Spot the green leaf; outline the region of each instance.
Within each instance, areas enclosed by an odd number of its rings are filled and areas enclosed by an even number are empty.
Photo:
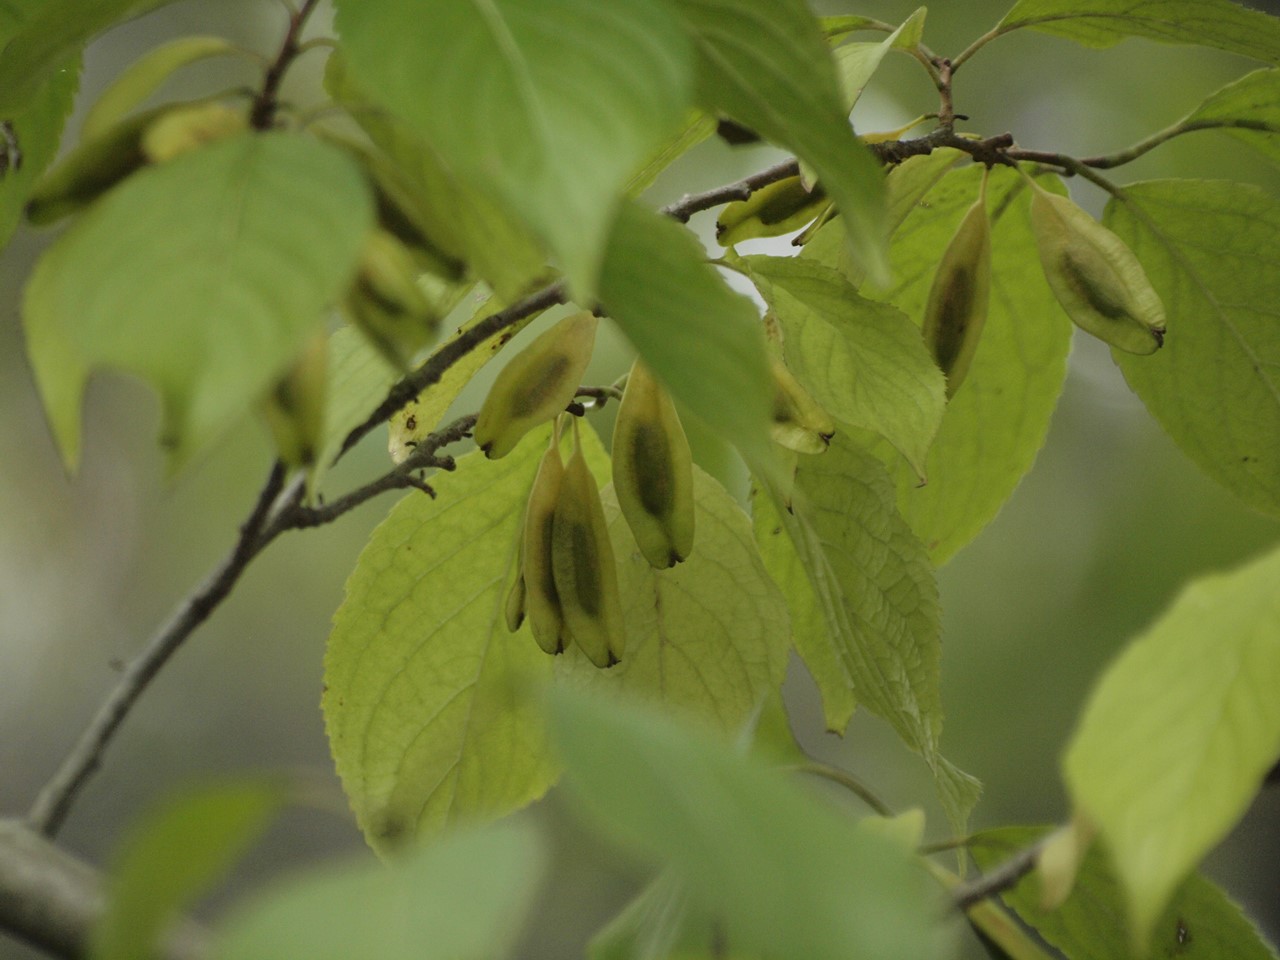
[[[1050,912],[1042,908],[1038,880],[1028,876],[1000,897],[1019,919],[1047,942],[1073,960],[1131,960],[1133,955],[1124,921],[1123,892],[1102,849],[1095,847],[1085,856],[1072,893],[1065,903]],[[1276,955],[1241,911],[1214,883],[1195,873],[1178,887],[1154,928],[1150,957],[1175,957],[1181,960],[1275,960]],[[1045,828],[1012,827],[982,832],[971,839],[968,847],[980,869],[990,870],[1043,837]]]
[[[101,95],[85,117],[80,134],[82,140],[89,140],[101,135],[149,97],[176,71],[201,60],[237,54],[239,50],[224,38],[216,36],[191,36],[180,38],[153,48],[123,71]]]
[[[539,837],[530,825],[510,822],[456,832],[389,865],[363,863],[325,868],[278,888],[247,906],[228,923],[212,954],[214,960],[348,960],[355,957],[375,957],[379,960],[458,960],[462,958],[508,956],[530,907],[546,859]]]
[[[766,568],[785,596],[790,610],[793,640],[798,652],[819,688],[827,729],[839,731],[846,729],[856,707],[852,677],[835,642],[807,569],[801,558],[771,497],[757,489],[752,499],[754,530]]]
[[[1280,688],[1280,549],[1232,572],[1203,578],[1184,589],[1174,605],[1110,666],[1096,687],[1064,757],[1064,777],[1078,810],[1098,828],[1114,859],[1116,872],[1129,900],[1134,940],[1145,940],[1179,882],[1242,815],[1280,752],[1280,702],[1273,693]]]
[[[1024,26],[1072,40],[1084,45],[1097,48],[1109,47],[1128,37],[1141,37],[1167,43],[1207,46],[1269,62],[1280,62],[1280,19],[1226,0],[1019,0],[995,29],[999,35]]]
[[[935,565],[941,565],[991,521],[1031,466],[1044,441],[1065,377],[1072,327],[1044,281],[1028,220],[1029,193],[1016,172],[993,168],[988,186],[988,206],[992,219],[992,270],[989,312],[980,343],[964,385],[951,400],[924,465],[925,485],[884,445],[879,452],[896,480],[898,507],[927,549]],[[918,206],[897,232],[891,252],[897,285],[883,296],[918,323],[922,317],[938,259],[978,191],[982,170],[975,165],[948,173],[927,196],[928,207]]]
[[[109,881],[106,910],[92,932],[89,956],[94,960],[130,960],[151,955],[159,936],[173,919],[202,893],[222,879],[263,832],[286,798],[281,784],[264,781],[223,781],[185,790],[148,813],[137,825],[121,850]]]
[[[70,113],[78,84],[80,64],[76,58],[56,69],[19,110],[8,117],[18,140],[22,154],[22,165],[20,169],[9,168],[0,179],[0,248],[7,244],[22,215],[24,205],[36,181],[55,156],[65,122]]]
[[[548,751],[541,709],[529,699],[533,687],[550,680],[553,662],[526,633],[510,634],[503,611],[517,556],[517,540],[530,487],[549,432],[543,430],[540,443],[528,438],[506,457],[490,462],[478,450],[458,459],[457,471],[433,477],[437,500],[416,492],[401,500],[370,538],[347,584],[346,596],[335,617],[325,659],[326,692],[322,702],[332,754],[362,831],[375,850],[387,852],[416,835],[431,835],[456,822],[499,817],[543,795],[559,772]],[[608,476],[608,460],[592,432],[584,431],[588,460],[599,480]]]
[[[885,276],[883,174],[874,156],[857,140],[847,120],[848,111],[838,84],[830,49],[803,0],[678,0],[678,5],[698,48],[699,96],[707,110],[723,113],[794,152],[811,167],[840,212],[857,260],[875,276]]]
[[[5,5],[5,18],[0,24],[0,118],[7,118],[26,109],[53,75],[66,67],[67,62],[78,55],[82,46],[93,37],[118,23],[166,5],[174,0],[9,0]]]
[[[709,475],[694,467],[696,537],[694,550],[685,561],[667,570],[654,570],[639,550],[609,485],[602,492],[619,574],[619,583],[627,632],[626,653],[620,664],[606,671],[597,670],[576,647],[558,659],[558,676],[584,687],[661,705],[665,710],[703,718],[729,736],[739,733],[768,695],[782,684],[791,638],[786,601],[765,570],[751,532],[749,520],[732,496]]]
[[[339,4],[337,23],[352,69],[363,84],[422,134],[455,173],[468,178],[515,211],[549,244],[577,295],[588,298],[595,292],[602,254],[620,194],[633,173],[680,123],[690,102],[692,56],[679,22],[667,5],[649,0],[615,0],[605,5],[588,0],[450,0],[423,5],[415,0],[392,0],[376,4],[349,0]]]
[[[502,298],[511,302],[528,292],[547,272],[543,247],[511,211],[450,171],[437,151],[415,134],[406,123],[378,108],[352,81],[340,51],[331,56],[325,71],[325,90],[344,106],[376,148],[362,153],[363,160],[394,181],[400,199],[407,204],[415,227],[448,258],[464,263]],[[341,139],[327,130],[324,135]]]
[[[851,690],[858,701],[891,724],[910,749],[922,755],[933,772],[945,810],[959,833],[980,791],[978,783],[949,764],[939,753],[942,722],[940,687],[940,615],[935,575],[924,549],[895,510],[893,488],[882,462],[839,434],[824,454],[802,458],[796,473],[791,510],[776,510],[804,567],[826,624],[825,636],[814,636],[810,644],[828,645],[819,658],[805,659],[823,691],[843,686]],[[848,718],[848,698],[842,695],[824,704],[829,727],[838,733]]]
[[[1127,381],[1179,447],[1211,476],[1256,509],[1280,516],[1280,291],[1280,274],[1266,266],[1280,257],[1280,205],[1272,193],[1250,185],[1223,181],[1166,180],[1137,184],[1125,188],[1125,201],[1109,203],[1104,221],[1134,250],[1164,303],[1170,324],[1164,348],[1148,358],[1114,356]]]
[[[1258,149],[1274,163],[1280,163],[1280,97],[1280,69],[1264,68],[1248,74],[1211,95],[1176,126],[1184,130],[1221,129]]]
[[[770,455],[766,428],[772,403],[772,388],[763,333],[754,304],[731,290],[705,259],[703,248],[685,227],[630,202],[621,211],[606,254],[600,282],[600,299],[605,309],[679,402],[740,449],[747,458],[766,462]]]
[[[863,298],[837,270],[810,259],[752,256],[739,261],[779,319],[784,331],[783,345],[787,364],[817,402],[839,421],[876,432],[890,441],[922,476],[925,458],[943,417],[945,406],[945,380],[923,344],[918,327],[893,306]]]
[[[79,456],[81,402],[87,377],[98,366],[130,372],[148,381],[163,398],[163,442],[171,448],[171,465],[180,465],[241,415],[291,362],[349,278],[371,219],[369,195],[358,171],[337,151],[296,135],[241,135],[138,173],[105,196],[44,254],[27,287],[24,309],[28,348],[47,413],[65,461],[74,468]]]
[[[763,767],[656,714],[562,692],[552,699],[552,728],[575,794],[600,830],[626,848],[649,859],[670,864],[694,902],[721,919],[729,952],[770,957],[841,958],[923,958],[942,955],[934,933],[939,909],[926,887],[926,876],[903,845],[835,813],[836,809]]]
[[[855,106],[863,90],[874,75],[886,53],[895,48],[913,47],[920,42],[927,8],[922,7],[917,10],[883,41],[850,43],[836,47],[833,52],[842,94],[849,110]]]

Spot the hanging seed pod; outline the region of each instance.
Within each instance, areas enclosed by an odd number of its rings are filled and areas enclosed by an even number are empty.
[[[731,202],[725,206],[717,220],[716,237],[720,244],[727,247],[745,240],[781,236],[803,227],[817,217],[830,202],[820,185],[815,185],[812,190],[806,189],[799,176],[792,176],[765,186],[753,192],[747,200]]]
[[[637,358],[631,369],[615,423],[612,446],[613,485],[623,514],[643,554],[653,568],[665,569],[687,558],[694,544],[694,508],[692,462],[690,447],[671,398],[647,367]]]
[[[568,640],[555,581],[553,564],[554,524],[565,472],[560,453],[560,430],[557,422],[548,449],[541,460],[531,491],[523,523],[521,575],[524,586],[524,610],[535,639],[543,651],[553,655],[563,652]]]
[[[770,354],[770,371],[774,389],[770,437],[777,443],[797,453],[818,454],[826,451],[836,430],[835,421],[796,379],[780,357]]]
[[[965,215],[941,259],[930,291],[922,326],[922,336],[936,363],[946,377],[946,398],[950,400],[965,378],[977,348],[988,311],[991,255],[990,226],[986,208],[986,175],[984,175],[979,197]]]
[[[568,633],[591,661],[602,670],[619,662],[624,652],[625,635],[616,565],[597,486],[583,456],[576,418],[574,419],[575,449],[565,469],[554,517],[552,555],[555,587]]]
[[[490,459],[498,459],[509,453],[530,429],[551,419],[562,412],[575,395],[593,350],[597,319],[592,313],[584,311],[566,317],[538,337],[512,359],[498,375],[481,408],[474,433],[475,441]]]
[[[417,281],[421,272],[411,251],[392,234],[376,227],[369,234],[362,250],[356,277],[346,295],[343,305],[350,320],[390,362],[403,369],[407,368],[416,353],[434,338],[441,318]]]
[[[290,369],[267,395],[261,407],[262,414],[272,432],[280,460],[290,467],[307,467],[312,465],[323,441],[328,369],[328,338],[323,332],[313,337]]]
[[[1067,198],[1049,193],[1031,180],[1034,191],[1031,206],[1031,222],[1045,277],[1058,301],[1076,325],[1114,347],[1133,354],[1151,354],[1162,345],[1165,331],[1164,307],[1135,255],[1120,238]]]
[[[243,110],[234,109],[216,101],[177,106],[164,112],[146,127],[141,138],[141,150],[152,163],[163,163],[204,146],[248,130],[248,119]]]

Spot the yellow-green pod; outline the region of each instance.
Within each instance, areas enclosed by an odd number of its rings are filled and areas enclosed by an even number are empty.
[[[578,390],[593,350],[597,319],[592,313],[584,311],[566,317],[543,333],[510,360],[495,380],[481,408],[474,433],[475,441],[490,459],[498,459],[510,452],[528,431],[563,412]]]
[[[147,159],[154,163],[163,163],[212,143],[225,139],[248,130],[248,119],[243,109],[236,109],[217,102],[204,102],[175,107],[164,112],[148,124],[142,135],[141,148]]]
[[[747,200],[730,202],[722,210],[717,220],[716,236],[719,243],[727,247],[745,240],[778,236],[797,230],[814,220],[830,202],[820,184],[808,190],[798,175],[765,186],[755,191]]]
[[[693,547],[695,521],[691,449],[670,396],[639,358],[633,363],[616,419],[612,442],[612,472],[614,489],[623,514],[645,558],[654,568],[665,569],[687,558]]]
[[[559,449],[559,431],[557,427],[539,466],[531,491],[524,518],[522,539],[521,576],[524,586],[524,613],[537,643],[548,654],[560,654],[565,648],[568,640],[556,585],[553,564],[554,524],[565,472]]]
[[[262,414],[272,432],[280,460],[290,467],[307,467],[313,465],[324,438],[328,367],[328,338],[323,332],[313,337],[290,369],[268,394],[262,406]]]
[[[418,351],[433,340],[441,317],[418,282],[421,271],[411,251],[391,233],[375,227],[368,235],[360,257],[356,276],[343,301],[343,305],[350,320],[389,361],[403,369],[409,365]]]
[[[1163,344],[1166,320],[1163,305],[1135,255],[1121,239],[1066,197],[1049,193],[1032,181],[1031,223],[1046,280],[1062,307],[1077,326],[1116,348],[1134,354],[1151,354]]]
[[[575,449],[565,469],[554,518],[552,555],[555,586],[567,631],[577,645],[597,667],[606,668],[619,662],[624,653],[625,635],[616,565],[597,485],[582,453],[575,419]]]
[[[826,451],[836,430],[835,421],[798,381],[779,356],[770,354],[770,371],[773,384],[773,403],[770,430],[773,441],[797,453],[818,454]]]
[[[965,378],[978,346],[988,311],[991,264],[990,224],[986,209],[986,180],[985,176],[980,196],[967,212],[943,254],[931,286],[922,326],[922,336],[936,363],[946,377],[946,396],[950,400]]]

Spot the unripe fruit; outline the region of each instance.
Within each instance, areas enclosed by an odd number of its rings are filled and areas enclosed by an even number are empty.
[[[262,406],[262,414],[272,432],[280,460],[290,467],[304,467],[312,465],[323,442],[328,369],[328,337],[320,332],[313,337],[285,376],[281,378],[267,396]]]
[[[1095,220],[1066,197],[1052,194],[1032,182],[1031,222],[1045,277],[1058,301],[1076,325],[1114,347],[1135,354],[1151,354],[1162,345],[1165,329],[1165,309],[1135,255],[1119,237]]]
[[[613,485],[620,507],[643,555],[654,568],[664,569],[687,558],[694,544],[694,508],[692,462],[690,447],[671,398],[639,358],[633,363],[616,420],[612,444]]]
[[[476,442],[490,459],[498,459],[509,453],[529,430],[551,419],[563,411],[576,394],[593,350],[597,318],[585,311],[568,316],[543,333],[513,358],[498,375],[483,404],[477,420],[474,435]]]
[[[726,205],[717,220],[716,237],[720,244],[727,247],[745,240],[778,236],[797,230],[814,220],[830,202],[820,185],[815,185],[812,190],[806,188],[800,176],[792,176],[765,186],[753,192],[747,200],[733,202]]]
[[[344,299],[343,305],[350,320],[387,359],[402,369],[408,366],[417,352],[434,338],[440,317],[418,283],[421,272],[411,252],[393,234],[375,227],[368,235],[361,253],[356,276]]]
[[[545,652],[555,655],[564,651],[568,640],[556,585],[553,564],[554,524],[565,472],[559,451],[560,431],[556,426],[550,444],[539,465],[526,509],[522,535],[521,575],[524,585],[524,611],[536,641]]]
[[[938,366],[946,376],[946,398],[951,398],[965,378],[977,348],[988,311],[991,254],[990,227],[985,204],[986,182],[984,178],[980,196],[964,217],[941,259],[930,291],[922,326],[924,340]]]
[[[795,378],[780,357],[770,354],[770,370],[774,391],[771,428],[771,438],[777,443],[798,453],[817,454],[825,452],[836,429],[835,421]]]
[[[625,634],[616,566],[597,486],[583,455],[575,419],[575,450],[565,469],[554,518],[552,553],[554,580],[564,622],[574,641],[597,667],[606,668],[618,662],[624,654]]]
[[[168,161],[206,145],[246,131],[248,127],[248,120],[244,112],[216,102],[206,102],[179,106],[164,112],[146,127],[142,135],[141,144],[142,151],[151,162],[160,163]]]

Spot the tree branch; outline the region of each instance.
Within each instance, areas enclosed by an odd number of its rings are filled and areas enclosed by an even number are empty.
[[[302,51],[299,41],[306,22],[318,4],[318,0],[306,0],[297,12],[290,12],[288,29],[276,57],[266,69],[262,85],[253,102],[250,112],[250,125],[254,130],[265,131],[273,127],[279,104],[279,91],[285,75],[292,63]]]
[[[1020,880],[1034,869],[1043,845],[1043,840],[1015,854],[1009,859],[991,871],[969,882],[958,885],[952,890],[952,901],[956,909],[963,911],[981,901],[1013,887]]]

